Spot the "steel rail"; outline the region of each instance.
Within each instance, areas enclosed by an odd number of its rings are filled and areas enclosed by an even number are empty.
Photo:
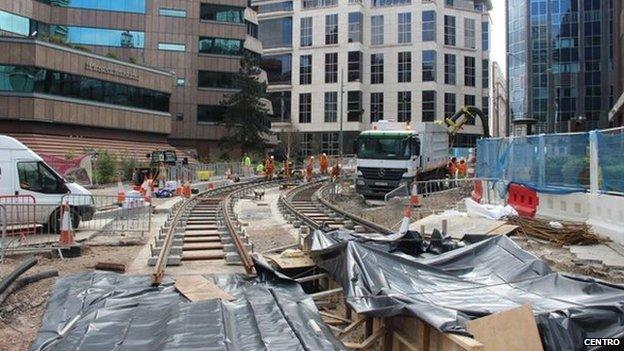
[[[173,218],[167,231],[166,236],[159,254],[152,277],[152,284],[156,286],[161,284],[164,277],[166,267],[176,229],[178,227],[180,218],[182,214],[194,200],[198,199],[203,196],[210,194],[221,193],[228,190],[235,191],[241,187],[252,187],[261,182],[253,179],[252,181],[241,183],[237,183],[219,188],[209,189],[184,200],[183,205],[178,206],[176,210]],[[239,242],[240,240],[234,232],[230,231],[230,234],[234,236],[236,241],[237,237]],[[224,213],[225,217],[228,216]],[[230,230],[231,226],[227,229]]]
[[[388,228],[348,212],[334,205],[324,198],[324,192],[330,187],[336,185],[333,183],[326,183],[310,197],[312,198],[316,196],[322,205],[335,212],[355,222],[356,223],[368,228],[375,232],[382,234],[391,234],[395,232]],[[307,184],[292,189],[287,193],[279,198],[289,211],[304,222],[307,225],[314,229],[321,229],[322,224],[314,220],[295,208],[290,202],[297,194],[306,190],[312,187],[318,186],[318,184],[328,182],[325,180],[322,180]]]

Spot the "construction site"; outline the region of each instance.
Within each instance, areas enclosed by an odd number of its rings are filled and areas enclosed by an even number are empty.
[[[47,204],[31,195],[3,196],[0,204],[2,229],[0,277],[0,349],[5,350],[417,350],[585,350],[617,349],[624,332],[624,200],[624,187],[617,158],[624,150],[623,128],[598,132],[481,139],[466,160],[466,175],[459,165],[443,177],[401,184],[381,197],[362,196],[362,186],[374,178],[378,186],[387,186],[383,176],[393,173],[390,165],[371,175],[364,152],[353,158],[307,160],[303,166],[285,165],[286,172],[274,172],[273,163],[260,175],[243,163],[224,166],[192,164],[171,166],[155,188],[146,178],[140,186],[119,182],[92,191],[90,195],[71,193]],[[40,221],[41,213],[58,206],[58,223]],[[168,198],[151,194],[170,191]]]

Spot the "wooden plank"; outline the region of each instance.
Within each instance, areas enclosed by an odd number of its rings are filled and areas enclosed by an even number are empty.
[[[519,227],[520,226],[508,224],[504,224],[492,230],[487,233],[489,235],[507,235],[511,234],[516,231]]]
[[[495,351],[499,350],[514,351],[532,350],[537,351],[543,351],[542,345],[533,313],[530,305],[524,305],[520,307],[467,322],[467,329],[478,341],[484,345],[483,351]]]
[[[267,254],[263,256],[272,261],[281,269],[307,268],[315,266],[315,262],[307,255],[300,257],[283,257],[279,254]]]
[[[404,337],[399,333],[395,331],[394,333],[393,331],[393,349],[399,350],[400,346],[398,345],[399,343],[403,345],[410,351],[422,351],[410,341],[405,337]]]
[[[198,301],[214,299],[220,299],[228,301],[234,300],[235,298],[221,289],[213,283],[200,275],[191,275],[189,276],[181,276],[176,279],[175,285],[176,289],[191,301]]]
[[[347,342],[343,342],[344,345],[349,349],[359,350],[362,349],[368,349],[381,337],[385,334],[385,328],[381,328],[379,329],[373,333],[361,343]]]

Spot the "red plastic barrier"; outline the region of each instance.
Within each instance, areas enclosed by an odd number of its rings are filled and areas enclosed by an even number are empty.
[[[482,181],[478,180],[474,180],[474,188],[471,194],[472,199],[476,202],[479,203],[481,202],[483,195],[483,188]]]
[[[518,184],[511,183],[508,188],[508,197],[507,201],[518,213],[521,217],[530,218],[534,218],[536,214],[539,203],[538,195],[536,191]]]

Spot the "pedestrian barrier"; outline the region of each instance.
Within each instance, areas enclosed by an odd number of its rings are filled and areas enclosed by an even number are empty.
[[[508,196],[507,203],[513,207],[517,211],[520,216],[530,218],[534,218],[537,212],[537,208],[539,203],[539,199],[536,191],[532,189],[525,187],[521,185],[512,183],[508,188]]]
[[[37,215],[36,201],[34,197],[30,195],[8,195],[6,196],[0,196],[0,205],[5,206],[5,213],[7,218],[5,224],[6,226],[7,236],[17,236],[21,242],[27,242],[29,236],[35,233],[37,229],[36,221]]]

